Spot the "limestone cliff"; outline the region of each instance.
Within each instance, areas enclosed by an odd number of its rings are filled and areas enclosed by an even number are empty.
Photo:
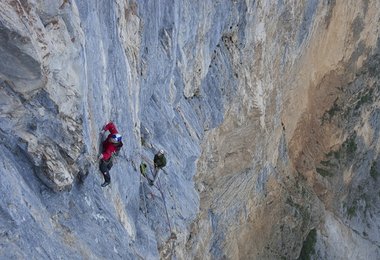
[[[379,39],[380,3],[376,0],[289,0],[267,1],[241,0],[202,1],[84,0],[5,0],[0,3],[0,146],[1,177],[0,228],[0,259],[9,259],[340,259],[378,259],[380,255],[379,217],[380,141],[380,43]],[[111,171],[112,185],[101,189],[102,177],[98,169],[98,160],[101,128],[108,121],[115,122],[123,136],[125,144]],[[147,162],[150,176],[153,156],[158,149],[164,149],[169,162],[153,188],[139,173],[140,162]]]

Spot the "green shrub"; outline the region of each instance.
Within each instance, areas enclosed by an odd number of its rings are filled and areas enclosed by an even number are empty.
[[[370,175],[373,179],[377,180],[378,175],[379,177],[379,172],[377,171],[376,162],[373,162],[370,170]]]
[[[340,153],[341,151],[339,150],[337,151],[330,151],[326,156],[330,158],[333,157],[338,160],[340,159]]]
[[[331,108],[323,114],[322,119],[321,117],[322,123],[323,124],[327,119],[330,123],[331,120],[337,112],[341,111],[341,109],[337,104],[337,100],[339,99],[336,99],[333,104]]]
[[[325,160],[327,161],[321,161],[320,164],[326,167],[328,167],[333,166],[333,165],[330,160]]]
[[[347,153],[347,155],[353,155],[357,149],[357,145],[355,141],[355,137],[353,136],[351,137],[347,140],[345,141],[345,145]]]
[[[331,177],[333,174],[330,172],[324,169],[320,168],[316,168],[317,173],[318,173],[324,177]]]
[[[349,219],[350,219],[354,216],[356,216],[356,204],[347,209],[347,214]]]
[[[315,247],[317,234],[315,229],[312,229],[307,236],[303,244],[300,255],[298,259],[301,260],[310,260],[310,257],[315,254]]]
[[[360,98],[355,107],[355,109],[356,109],[360,108],[363,104],[372,102],[372,90],[370,91],[364,95],[360,97]]]
[[[145,140],[142,136],[141,138],[141,145],[144,146],[145,144]]]

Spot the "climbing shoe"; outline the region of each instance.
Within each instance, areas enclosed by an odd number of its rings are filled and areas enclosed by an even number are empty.
[[[105,183],[101,184],[101,187],[105,187],[109,185],[111,183],[109,182],[103,182]]]

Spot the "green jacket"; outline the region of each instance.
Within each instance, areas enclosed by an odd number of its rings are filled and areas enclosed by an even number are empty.
[[[162,154],[158,155],[160,154],[156,154],[154,157],[154,163],[156,167],[161,168],[166,166],[166,159],[164,155]]]

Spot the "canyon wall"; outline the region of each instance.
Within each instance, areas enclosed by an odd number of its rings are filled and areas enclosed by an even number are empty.
[[[379,219],[379,192],[380,162],[379,157],[380,89],[379,84],[380,46],[379,37],[380,3],[375,0],[289,0],[267,1],[241,0],[206,1],[6,0],[0,3],[0,112],[0,148],[1,175],[0,190],[3,197],[0,203],[0,258],[13,259],[295,259],[378,259],[380,254]],[[103,180],[98,168],[102,126],[112,120],[123,136],[124,145],[111,170],[111,186],[99,187]],[[148,176],[152,178],[153,156],[160,149],[164,149],[168,162],[154,187],[140,174],[140,163],[148,164]]]

